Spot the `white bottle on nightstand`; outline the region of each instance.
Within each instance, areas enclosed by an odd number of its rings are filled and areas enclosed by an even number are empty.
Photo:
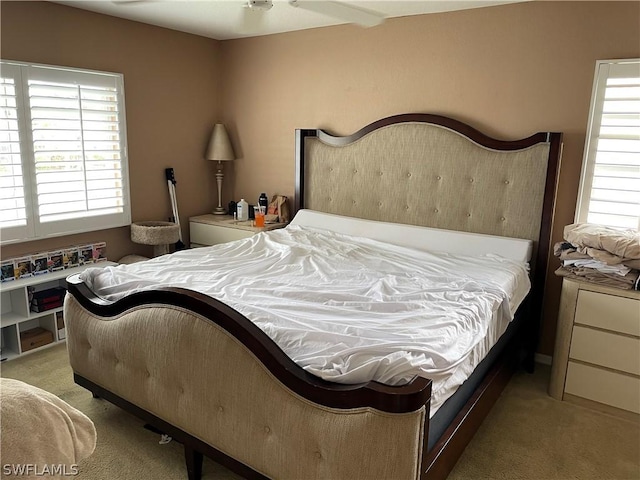
[[[237,205],[237,220],[240,221],[247,221],[249,212],[248,208],[248,204],[243,197]]]

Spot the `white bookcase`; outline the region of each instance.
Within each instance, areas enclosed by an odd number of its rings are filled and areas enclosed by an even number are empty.
[[[103,267],[116,264],[106,261],[62,270],[2,283],[0,285],[0,345],[1,351],[0,356],[3,361],[15,358],[25,353],[30,353],[56,344],[64,339],[63,333],[57,329],[56,318],[58,313],[62,311],[62,307],[56,308],[42,312],[31,311],[29,299],[29,290],[40,291],[57,287],[66,287],[65,279],[69,276],[91,267]],[[53,341],[45,345],[23,352],[21,346],[20,333],[38,327],[50,331],[53,335]]]

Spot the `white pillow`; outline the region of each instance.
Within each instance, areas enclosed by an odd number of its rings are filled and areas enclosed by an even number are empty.
[[[307,209],[303,209],[297,212],[290,225],[297,225],[328,230],[349,235],[364,237],[397,245],[435,252],[443,252],[466,255],[475,255],[496,254],[512,260],[528,262],[531,258],[533,242],[530,240],[425,227],[361,219],[319,212]]]

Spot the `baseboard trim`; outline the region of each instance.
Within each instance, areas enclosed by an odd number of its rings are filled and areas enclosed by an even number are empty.
[[[552,364],[552,356],[536,353],[535,356],[535,362],[538,363],[545,365],[551,366]]]

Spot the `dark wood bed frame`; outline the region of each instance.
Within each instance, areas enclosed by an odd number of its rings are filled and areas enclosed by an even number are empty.
[[[549,251],[555,192],[562,137],[561,133],[539,133],[525,139],[514,141],[503,141],[491,139],[468,125],[446,117],[426,114],[407,114],[387,118],[371,124],[353,135],[345,137],[336,137],[322,130],[296,130],[296,148],[295,211],[305,206],[304,175],[305,138],[316,137],[331,145],[348,145],[378,128],[402,122],[425,122],[434,123],[462,133],[477,143],[496,150],[519,149],[542,142],[549,142],[550,146],[541,229],[536,258],[531,262],[535,274],[526,306],[530,317],[526,331],[519,332],[518,340],[505,349],[475,392],[431,450],[427,452],[428,414],[425,429],[421,479],[445,479],[499,396],[519,362],[522,340],[527,344],[528,356],[527,367],[532,368],[538,329],[542,311],[542,302]],[[77,276],[67,278],[68,292],[86,309],[95,314],[105,317],[117,315],[141,304],[163,304],[181,307],[197,313],[220,325],[251,351],[281,383],[297,394],[315,403],[331,407],[348,408],[367,406],[387,412],[411,412],[428,403],[431,395],[431,380],[417,377],[407,385],[392,387],[373,382],[359,385],[344,385],[324,381],[306,372],[287,357],[269,337],[237,311],[210,297],[189,290],[170,288],[135,293],[115,303],[105,301],[93,294]],[[74,372],[75,382],[93,392],[94,396],[103,398],[134,414],[184,445],[188,479],[199,479],[201,475],[203,454],[246,478],[266,478],[259,473],[200,440]]]

